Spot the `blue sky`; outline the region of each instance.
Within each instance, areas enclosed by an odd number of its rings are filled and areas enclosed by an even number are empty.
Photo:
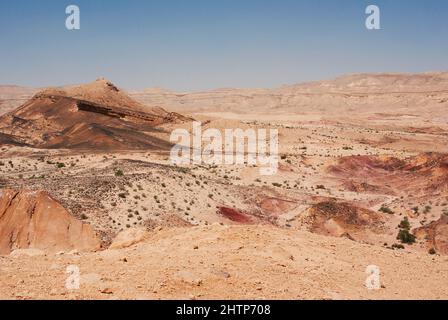
[[[273,87],[305,81],[324,79],[347,73],[368,72],[419,72],[448,70],[448,1],[442,0],[232,0],[0,0],[0,84],[14,84],[38,87],[88,82],[102,76],[127,89],[139,89],[156,86],[177,90],[202,90],[223,87]],[[65,27],[65,7],[71,4],[79,5],[81,12],[81,31],[68,31]],[[365,28],[365,8],[370,4],[377,4],[381,10],[381,30],[371,32]]]

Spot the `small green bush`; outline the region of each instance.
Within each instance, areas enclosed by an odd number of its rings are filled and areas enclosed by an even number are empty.
[[[401,229],[398,234],[397,239],[406,244],[411,244],[415,243],[416,237],[407,230],[405,229]]]
[[[405,230],[409,231],[411,227],[409,221],[407,217],[406,217],[400,222],[399,227],[399,228]]]

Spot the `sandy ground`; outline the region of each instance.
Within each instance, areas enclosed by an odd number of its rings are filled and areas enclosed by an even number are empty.
[[[0,286],[0,298],[6,299],[200,299],[447,299],[448,273],[448,257],[422,255],[408,252],[398,252],[373,246],[359,244],[348,240],[328,238],[304,232],[288,231],[265,226],[213,226],[183,229],[161,230],[152,232],[147,240],[130,248],[87,254],[38,255],[31,257],[24,255],[0,258],[1,281]],[[367,277],[366,268],[373,264],[380,268],[381,290],[368,290],[365,285]],[[65,272],[70,264],[79,267],[81,277],[80,290],[67,290],[65,284],[70,275]]]

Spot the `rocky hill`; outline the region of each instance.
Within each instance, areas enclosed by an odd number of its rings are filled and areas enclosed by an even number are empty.
[[[0,118],[0,139],[3,144],[17,144],[39,148],[80,149],[122,150],[131,149],[147,149],[168,150],[171,145],[167,142],[155,136],[161,130],[156,127],[162,124],[185,120],[187,118],[175,113],[170,113],[161,108],[155,107],[147,107],[135,101],[107,80],[100,79],[90,84],[64,89],[47,89],[38,93],[24,105]]]

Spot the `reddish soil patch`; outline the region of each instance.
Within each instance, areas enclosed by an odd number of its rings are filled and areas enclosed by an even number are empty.
[[[219,207],[218,209],[220,214],[232,221],[245,224],[248,224],[252,222],[252,219],[248,215],[241,212],[235,209],[226,207]]]
[[[352,156],[339,159],[337,164],[329,167],[328,172],[344,180],[343,184],[349,190],[360,192],[369,192],[391,194],[403,192],[418,194],[421,193],[427,194],[434,191],[443,192],[448,190],[448,156],[444,154],[430,153],[426,153],[404,159],[398,159],[393,157],[379,156]]]

